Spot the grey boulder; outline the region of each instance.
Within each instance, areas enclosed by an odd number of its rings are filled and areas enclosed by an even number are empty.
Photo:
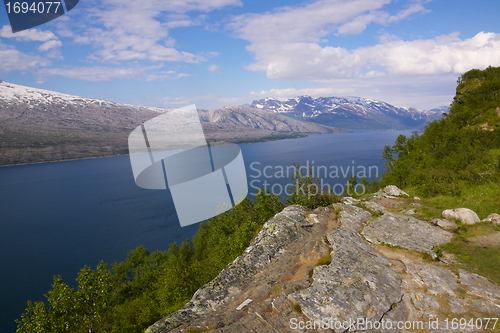
[[[451,231],[457,229],[457,226],[455,222],[445,219],[435,218],[431,220],[431,223],[440,227],[445,230]]]
[[[500,223],[500,215],[496,213],[492,213],[494,214],[490,214],[489,216],[482,220],[483,221],[485,221],[493,223],[495,225],[499,225]]]
[[[474,224],[478,222],[480,222],[480,220],[478,216],[475,212],[470,209],[464,208],[458,208],[456,209],[451,209],[445,210],[442,212],[443,218],[450,220],[455,219],[461,221],[462,223],[469,224],[469,225]]]

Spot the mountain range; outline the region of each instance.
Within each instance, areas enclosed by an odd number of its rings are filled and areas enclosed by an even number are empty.
[[[127,154],[127,138],[131,131],[144,122],[170,110],[162,108],[133,106],[102,100],[81,97],[8,83],[0,80],[0,165],[42,162],[59,160],[109,156]],[[384,102],[354,97],[343,98],[331,97],[313,99],[307,96],[283,100],[269,98],[257,100],[247,106],[233,105],[211,110],[198,109],[198,113],[208,142],[223,141],[241,143],[255,142],[300,137],[308,134],[343,133],[353,130],[419,128],[427,121],[439,118],[444,114],[443,110],[425,111],[412,108],[396,107]]]
[[[131,131],[144,122],[170,109],[136,106],[116,103],[108,101],[75,96],[13,84],[0,80],[0,165],[42,162],[59,160],[109,156],[127,154],[127,139]],[[333,133],[346,132],[327,126],[298,120],[278,114],[235,106],[231,106],[213,110],[198,110],[207,141],[223,141],[239,143],[282,139],[300,137],[312,133]]]
[[[298,119],[325,125],[352,130],[375,130],[414,129],[424,126],[426,122],[442,117],[449,107],[442,107],[428,111],[421,110],[410,107],[402,107],[394,106],[385,102],[357,97],[320,97],[315,99],[309,96],[301,96],[296,98],[286,99],[265,98],[253,101],[249,107],[263,110],[270,111]]]

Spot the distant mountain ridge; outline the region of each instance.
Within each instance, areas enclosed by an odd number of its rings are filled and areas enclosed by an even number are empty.
[[[260,129],[284,132],[319,133],[321,134],[346,132],[333,127],[300,120],[276,113],[243,106],[231,105],[216,109],[208,110],[199,110],[200,119],[205,122],[230,124]]]
[[[170,109],[134,106],[96,99],[81,97],[8,83],[0,80],[0,165],[27,163],[128,154],[127,139],[131,131],[141,124]],[[300,137],[304,136],[308,133],[332,133],[343,132],[334,128],[318,124],[302,121],[270,112],[233,106],[212,110],[199,110],[200,119],[207,140],[212,142],[219,141],[239,143],[264,141]]]
[[[127,138],[131,131],[144,122],[170,109],[128,105],[102,100],[81,97],[8,83],[0,80],[0,165],[119,155],[128,153]],[[283,100],[268,98],[255,101],[249,106],[226,106],[211,110],[198,110],[203,129],[207,140],[211,142],[223,141],[236,143],[255,142],[299,137],[314,133],[344,133],[350,130],[380,130],[418,128],[423,126],[425,122],[441,117],[444,113],[439,110],[435,112],[418,110],[413,108],[395,107],[387,103],[358,97],[325,97],[314,99],[307,95],[293,99]]]
[[[253,101],[250,105],[251,108],[270,111],[307,121],[340,128],[344,128],[352,130],[370,130],[408,129],[420,127],[433,118],[435,119],[436,113],[443,114],[441,108],[435,111],[425,111],[410,107],[398,107],[385,102],[357,97],[325,97],[313,98],[309,96],[302,96],[294,98],[288,99],[265,98]]]

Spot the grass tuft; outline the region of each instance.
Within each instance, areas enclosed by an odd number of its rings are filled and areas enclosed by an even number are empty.
[[[330,253],[327,253],[321,257],[318,261],[316,265],[329,265],[331,262],[331,257]]]
[[[301,305],[297,302],[296,301],[293,305],[293,310],[297,312],[298,313],[302,313],[302,310]]]

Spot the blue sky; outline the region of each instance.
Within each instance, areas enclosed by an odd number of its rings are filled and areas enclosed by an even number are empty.
[[[500,65],[500,1],[388,0],[321,0],[317,1],[207,0],[148,0],[80,0],[79,4],[64,16],[35,28],[12,34],[5,9],[0,9],[0,78],[8,82],[75,95],[143,106],[180,107],[194,103],[200,108],[213,108],[231,104],[243,104],[262,97],[289,98],[302,95],[319,96],[357,96],[381,100],[396,105],[428,109],[449,104],[453,97],[458,76],[469,69]]]

